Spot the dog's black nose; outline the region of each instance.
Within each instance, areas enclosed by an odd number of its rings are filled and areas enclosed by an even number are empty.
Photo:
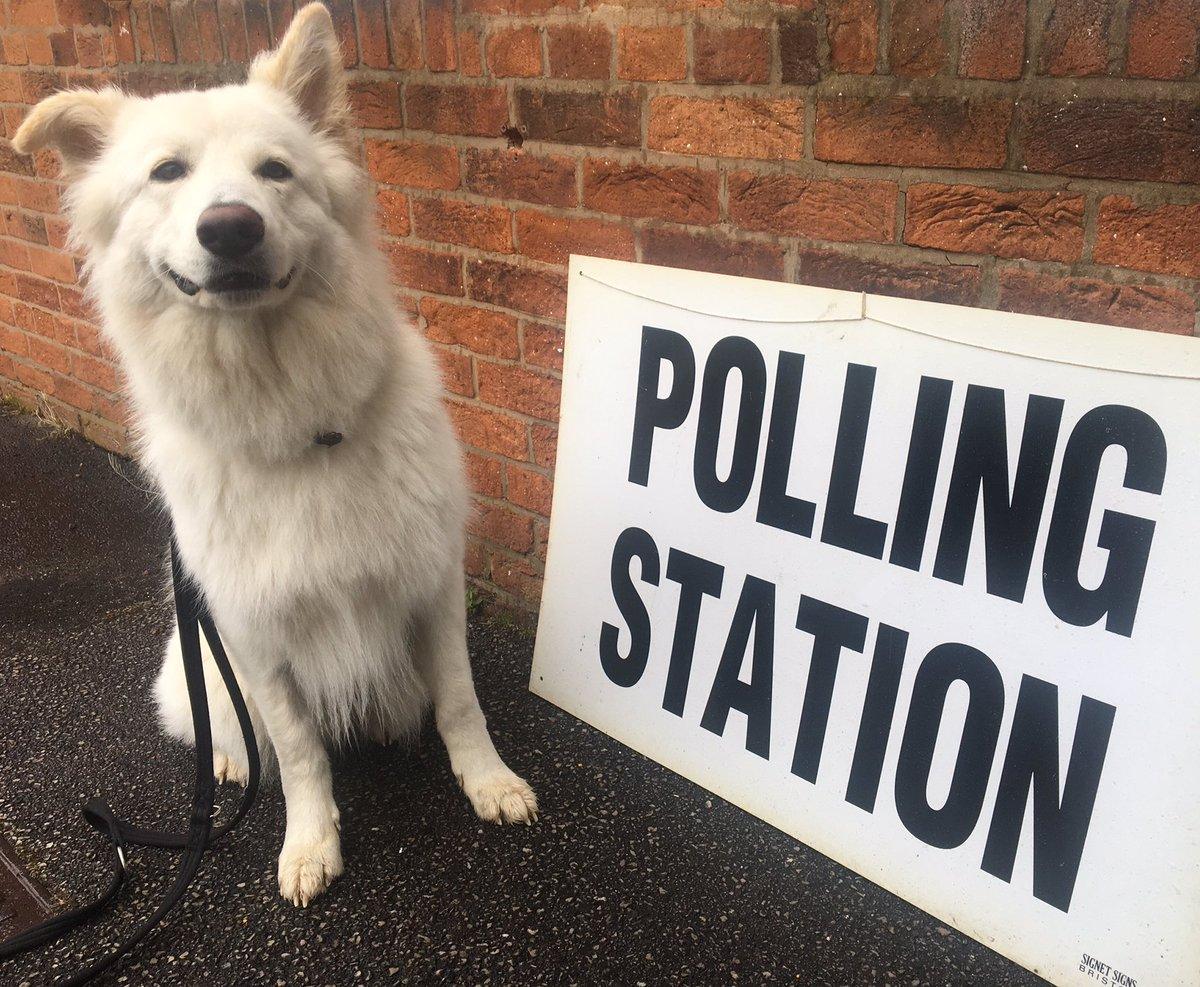
[[[209,252],[226,259],[234,259],[246,255],[263,240],[265,229],[262,215],[242,202],[212,206],[206,209],[200,215],[196,230],[198,240]]]

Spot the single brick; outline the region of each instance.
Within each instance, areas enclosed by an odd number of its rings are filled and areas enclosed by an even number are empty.
[[[617,76],[622,79],[642,81],[671,81],[685,79],[687,72],[686,36],[682,26],[664,27],[621,27],[618,32]]]
[[[569,255],[574,254],[628,260],[635,260],[634,234],[631,227],[584,217],[555,215],[524,208],[516,213],[517,244],[520,254],[551,264],[566,265]]]
[[[1058,0],[1049,7],[1048,17],[1041,33],[1039,74],[1055,76],[1086,76],[1103,74],[1107,68],[1110,33],[1112,29],[1114,4],[1109,0]]]
[[[565,24],[547,27],[547,35],[550,75],[557,78],[604,80],[610,78],[612,39],[609,29],[601,24],[588,25]]]
[[[499,364],[481,360],[478,365],[479,395],[481,400],[492,405],[521,413],[543,421],[556,422],[558,418],[561,384],[559,380],[526,369],[515,365]]]
[[[248,48],[248,54],[251,58],[271,48],[269,17],[265,2],[261,0],[245,0],[245,15],[247,26]]]
[[[470,297],[506,308],[552,319],[565,318],[566,298],[566,278],[558,272],[500,261],[484,259],[470,259],[467,266],[470,284]]]
[[[556,427],[534,423],[530,427],[530,433],[533,455],[533,462],[545,468],[552,469],[555,464],[558,434]]]
[[[528,459],[528,444],[526,423],[510,415],[473,404],[451,401],[447,406],[459,436],[465,445],[515,459],[524,460]]]
[[[550,477],[524,466],[508,463],[505,467],[507,479],[507,498],[511,503],[546,517],[550,516],[553,482]]]
[[[1193,0],[1131,0],[1129,10],[1127,76],[1160,79],[1183,79],[1193,74],[1197,67],[1197,49],[1200,38],[1200,5]]]
[[[551,370],[561,372],[563,365],[565,333],[560,326],[528,320],[521,320],[522,356],[526,364]]]
[[[194,5],[194,12],[202,59],[205,63],[214,64],[222,62],[224,57],[219,15],[214,0],[198,0]],[[116,8],[114,10],[113,30],[119,60],[124,63],[135,61],[136,57],[133,48],[132,23],[118,25]],[[128,17],[128,7],[123,13]]]
[[[533,547],[533,519],[526,515],[521,515],[507,508],[487,503],[477,503],[476,508],[469,520],[468,530],[476,536],[498,544],[518,553],[528,552]]]
[[[391,188],[379,187],[376,192],[377,219],[381,228],[391,235],[402,237],[409,235],[410,227],[408,197],[403,193]]]
[[[457,255],[440,253],[423,248],[411,246],[397,241],[388,241],[383,245],[390,262],[394,278],[398,284],[406,287],[449,295],[463,295],[462,261]]]
[[[1200,278],[1200,203],[1163,205],[1141,208],[1128,196],[1116,195],[1101,199],[1094,254],[1096,262],[1137,269]]]
[[[982,276],[977,266],[907,263],[856,257],[842,252],[802,248],[799,253],[799,267],[797,279],[801,284],[964,305],[977,304]]]
[[[248,47],[243,5],[241,0],[218,0],[218,15],[227,56],[230,61],[244,63],[248,58]],[[144,61],[147,48],[139,36],[139,43]],[[142,19],[139,15],[136,22],[140,29]]]
[[[793,18],[780,19],[779,26],[779,45],[781,69],[781,82],[786,85],[807,85],[817,83],[820,78],[819,31],[817,22],[811,17]]]
[[[770,280],[783,280],[785,247],[778,244],[730,238],[722,235],[702,234],[683,229],[670,227],[651,227],[642,231],[643,262],[650,264]]]
[[[1101,323],[1189,335],[1194,331],[1195,303],[1189,295],[1176,289],[1144,284],[1117,284],[1090,277],[1056,277],[1023,270],[1004,270],[999,273],[999,307],[1008,311]]]
[[[682,154],[774,159],[800,159],[803,151],[804,108],[801,100],[723,97],[711,99],[659,95],[651,100],[647,147]]]
[[[741,170],[728,176],[729,218],[746,229],[840,241],[891,241],[895,235],[895,214],[897,187],[894,182],[850,179],[819,180],[788,174],[760,174]]]
[[[1031,171],[1094,177],[1184,183],[1200,182],[1200,109],[1194,101],[1132,101],[1090,98],[1061,103],[1023,102],[1017,130],[1023,165]]]
[[[420,0],[388,0],[391,48],[393,64],[398,69],[416,69],[421,67],[424,61],[421,39],[421,23]]]
[[[448,134],[497,137],[509,121],[507,98],[504,89],[492,86],[407,84],[404,95],[407,124],[410,129],[427,130]]]
[[[927,77],[936,75],[946,61],[947,47],[943,31],[946,0],[893,0],[892,5],[889,51],[889,67],[894,76]]]
[[[467,28],[458,31],[459,70],[461,74],[468,77],[477,78],[483,75],[483,52],[479,30]]]
[[[910,186],[906,195],[905,243],[950,251],[990,254],[998,257],[1069,262],[1078,260],[1082,254],[1084,196],[1054,191],[1021,189],[1001,190],[962,184],[951,185],[923,183]]]
[[[443,386],[447,392],[466,397],[475,397],[475,389],[471,366],[471,359],[469,355],[442,346],[434,346],[433,350],[438,363]]]
[[[583,194],[585,206],[591,209],[630,217],[654,217],[695,225],[715,224],[719,215],[718,176],[715,171],[679,166],[668,166],[634,162],[625,163],[604,159],[589,159],[584,163]]]
[[[360,55],[362,63],[373,68],[387,69],[391,64],[388,44],[386,6],[385,0],[355,0],[359,27]]]
[[[574,206],[577,200],[575,161],[565,157],[540,157],[518,150],[487,150],[471,148],[464,152],[464,185],[471,191],[491,198],[514,199],[552,206]]]
[[[510,212],[501,206],[493,206],[442,198],[419,198],[413,202],[413,220],[417,235],[424,239],[456,244],[492,252],[511,253],[513,248]]]
[[[542,596],[543,577],[526,559],[514,559],[498,552],[493,551],[490,556],[492,579],[496,586],[504,592],[531,607],[536,607]]]
[[[1024,63],[1027,0],[961,0],[961,17],[959,75],[964,77],[1003,80],[1015,80],[1021,77]]]
[[[484,456],[476,452],[466,451],[464,455],[464,467],[473,491],[476,495],[499,499],[503,494],[503,469],[500,460]]]
[[[493,31],[487,40],[487,61],[493,75],[500,77],[534,77],[542,74],[542,48],[540,31],[535,25],[513,28],[504,28]]]
[[[392,81],[366,78],[350,78],[348,88],[348,95],[357,125],[362,128],[385,129],[400,129],[403,125],[400,108],[400,96],[398,84]]]
[[[599,146],[638,146],[641,138],[641,102],[637,93],[630,90],[607,92],[583,92],[518,89],[515,97],[519,117],[528,138],[559,143]]]
[[[1009,100],[1000,98],[962,99],[954,97],[916,97],[905,93],[872,99],[857,97],[830,97],[818,99],[814,153],[818,159],[869,164],[887,164],[903,166],[974,168],[1003,168],[1007,153],[1006,134],[1013,110]]]
[[[827,34],[832,69],[839,72],[862,74],[874,74],[877,56],[879,11],[877,0],[827,0],[826,7]]]
[[[417,142],[368,139],[364,141],[368,171],[374,179],[385,184],[433,189],[453,190],[459,187],[459,167],[457,154],[454,148],[441,145]]]
[[[443,72],[453,71],[457,66],[456,33],[454,4],[453,0],[424,0],[425,13],[423,31],[425,46],[425,62],[430,71]]]
[[[426,320],[426,334],[429,338],[445,344],[458,345],[479,354],[506,359],[516,359],[519,354],[517,320],[514,316],[472,306],[452,303],[429,297],[420,301],[420,313]]]
[[[769,81],[770,69],[770,44],[767,29],[755,27],[719,28],[697,23],[694,28],[693,40],[694,60],[694,78],[698,83],[721,84],[762,84]]]
[[[180,63],[195,65],[204,62],[204,57],[196,21],[194,4],[176,2],[171,4],[170,13]],[[77,36],[76,43],[78,49],[86,36]],[[81,63],[83,60],[83,55],[81,50]]]

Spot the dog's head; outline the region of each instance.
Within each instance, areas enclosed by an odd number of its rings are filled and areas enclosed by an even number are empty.
[[[104,278],[126,300],[159,307],[173,303],[220,309],[278,305],[308,279],[319,279],[335,245],[356,234],[365,212],[365,188],[347,141],[347,104],[338,43],[327,9],[315,2],[300,10],[278,48],[254,60],[246,84],[137,99],[114,90],[61,92],[36,105],[15,136],[14,145],[22,154],[53,146],[61,155],[74,234]]]

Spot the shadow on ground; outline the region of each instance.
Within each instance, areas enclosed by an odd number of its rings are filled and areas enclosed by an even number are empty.
[[[273,865],[284,827],[280,794],[268,789],[246,823],[210,856],[185,902],[105,983],[346,984],[386,981],[469,984],[717,984],[779,980],[815,984],[1031,984],[1038,979],[790,838],[615,743],[526,692],[532,641],[492,620],[474,619],[470,642],[479,690],[502,754],[539,791],[543,820],[535,827],[499,828],[476,821],[455,785],[433,731],[415,748],[346,751],[334,769],[348,873],[306,911],[285,904],[277,895]],[[131,467],[72,437],[55,436],[25,417],[0,416],[0,828],[34,874],[63,902],[91,895],[106,877],[106,851],[77,814],[83,800],[102,793],[122,816],[181,829],[190,795],[190,755],[157,733],[148,691],[171,616],[163,590],[166,523]],[[105,920],[52,949],[0,971],[4,983],[48,983],[120,938],[163,894],[177,858],[166,852],[138,851],[131,891]]]

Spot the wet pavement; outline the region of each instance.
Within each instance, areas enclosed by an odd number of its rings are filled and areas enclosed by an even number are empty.
[[[842,867],[571,718],[525,691],[533,641],[514,626],[484,612],[472,618],[471,649],[481,699],[502,754],[538,790],[543,816],[537,826],[502,828],[478,822],[453,782],[440,744],[430,728],[412,749],[367,747],[338,755],[334,788],[342,814],[346,875],[305,911],[278,898],[274,870],[285,817],[278,789],[268,789],[238,831],[209,855],[185,902],[103,983],[350,984],[377,982],[480,984],[718,984],[786,981],[807,984],[1035,984],[1039,979]],[[131,464],[21,417],[0,414],[0,833],[60,904],[90,896],[107,877],[107,850],[77,814],[86,798],[104,794],[120,814],[145,824],[182,829],[190,796],[190,752],[158,734],[148,692],[171,616],[163,589],[166,522]],[[150,911],[174,874],[175,854],[142,850],[134,853],[132,885],[109,916],[51,949],[0,968],[0,982],[42,984],[83,965]]]

